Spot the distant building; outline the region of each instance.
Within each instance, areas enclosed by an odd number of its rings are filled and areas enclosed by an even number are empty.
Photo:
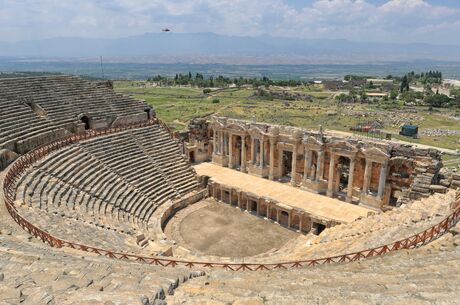
[[[384,91],[388,92],[392,90],[394,86],[394,84],[393,80],[381,79],[367,79],[366,82],[367,85],[371,84],[378,88],[379,88],[383,91]]]
[[[359,79],[357,80],[352,80],[348,81],[340,80],[331,80],[323,81],[324,87],[325,89],[334,91],[335,90],[347,90],[359,88],[366,84],[366,80],[363,80]]]

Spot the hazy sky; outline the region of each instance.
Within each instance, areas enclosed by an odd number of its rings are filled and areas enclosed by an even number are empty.
[[[0,40],[7,41],[37,39],[64,36],[95,37],[118,37],[142,34],[148,32],[158,32],[165,27],[171,28],[174,32],[213,32],[223,34],[245,36],[268,34],[267,35],[306,38],[342,38],[359,41],[412,42],[423,42],[460,44],[460,0],[287,0],[167,0],[44,0],[0,0]]]

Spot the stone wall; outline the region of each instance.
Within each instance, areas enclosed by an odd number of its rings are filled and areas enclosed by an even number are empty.
[[[195,158],[194,162],[210,161],[269,179],[282,179],[285,173],[282,151],[291,151],[293,157],[292,166],[295,170],[291,177],[291,183],[319,193],[326,193],[326,188],[333,197],[341,192],[347,194],[347,201],[353,201],[353,197],[363,198],[375,205],[373,197],[378,197],[378,204],[397,206],[408,201],[428,196],[436,192],[445,193],[445,187],[440,184],[439,172],[442,167],[441,152],[434,149],[423,149],[390,141],[365,140],[351,137],[340,137],[328,134],[321,130],[315,131],[292,127],[220,117],[211,117],[210,119],[202,118],[193,119],[189,125],[189,147],[201,158]],[[347,190],[339,180],[350,175],[347,168],[350,157],[354,160],[353,179]],[[311,153],[311,164],[307,165],[307,150]],[[331,172],[333,175],[332,184],[326,185]],[[315,173],[319,163],[323,165],[320,173]],[[322,151],[322,159],[318,160],[318,151]],[[367,163],[369,163],[368,176],[365,177]],[[331,163],[331,154],[336,157]],[[330,171],[330,163],[335,165]],[[313,178],[320,174],[320,179]]]

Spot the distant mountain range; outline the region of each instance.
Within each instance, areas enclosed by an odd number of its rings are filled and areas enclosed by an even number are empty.
[[[318,39],[301,39],[266,36],[249,37],[227,36],[210,33],[148,33],[143,35],[111,39],[101,39],[70,37],[55,38],[42,40],[32,40],[16,42],[0,42],[0,56],[4,57],[47,58],[93,58],[101,56],[113,61],[141,61],[153,63],[158,62],[179,62],[247,64],[253,62],[259,64],[341,63],[363,63],[393,61],[437,60],[442,61],[460,61],[460,45],[440,45],[416,43],[401,44],[393,43],[363,42],[354,42],[346,40]]]

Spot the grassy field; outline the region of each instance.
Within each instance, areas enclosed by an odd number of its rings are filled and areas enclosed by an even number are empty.
[[[316,86],[297,88],[293,91],[313,97],[312,101],[288,101],[277,99],[264,99],[254,96],[254,90],[247,88],[230,88],[216,91],[209,94],[203,94],[203,89],[186,87],[146,87],[144,82],[120,81],[115,83],[116,91],[134,96],[136,98],[144,100],[154,107],[158,116],[172,127],[183,131],[191,118],[214,114],[245,119],[250,119],[254,118],[258,121],[316,129],[321,125],[325,128],[343,131],[347,131],[358,122],[377,120],[383,122],[384,131],[392,133],[394,137],[406,141],[452,149],[460,149],[459,136],[438,136],[434,137],[422,136],[418,140],[398,135],[399,127],[402,123],[412,123],[418,125],[420,131],[424,129],[439,129],[460,130],[460,121],[453,119],[453,115],[460,115],[458,110],[445,109],[430,113],[426,107],[411,108],[409,111],[399,104],[378,105],[374,104],[354,104],[338,105],[333,98],[336,93],[326,92]]]

